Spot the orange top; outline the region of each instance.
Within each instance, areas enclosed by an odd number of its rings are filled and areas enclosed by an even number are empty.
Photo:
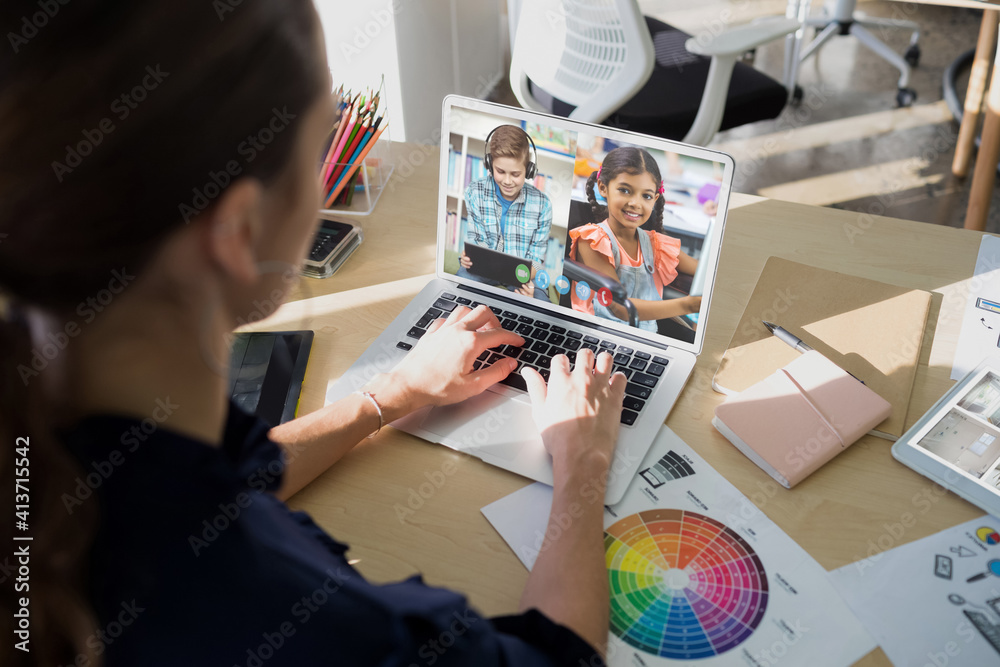
[[[638,233],[645,233],[649,235],[654,251],[654,283],[661,294],[664,286],[670,284],[676,278],[681,248],[680,240],[661,233],[639,229]],[[614,260],[611,241],[602,229],[596,224],[587,224],[568,231],[571,241],[570,258],[577,261],[577,243],[582,238],[589,243],[591,248],[605,257],[614,269]],[[619,243],[619,254],[622,266],[641,267],[644,262],[639,248],[636,258],[631,257]],[[592,297],[585,302],[578,299],[573,287],[570,292],[572,306],[577,311],[594,314]]]

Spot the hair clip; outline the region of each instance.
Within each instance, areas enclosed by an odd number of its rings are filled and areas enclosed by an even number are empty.
[[[599,167],[599,169],[597,171],[597,179],[600,180],[601,176],[601,167]]]
[[[663,194],[664,192],[664,187],[663,182],[661,179],[660,185],[658,191],[659,194]]]

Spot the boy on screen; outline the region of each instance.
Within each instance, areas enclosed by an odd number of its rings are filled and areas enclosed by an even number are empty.
[[[468,184],[464,197],[470,222],[465,242],[524,258],[531,262],[531,279],[544,265],[552,218],[552,206],[549,198],[528,181],[535,176],[535,164],[530,158],[531,139],[524,130],[514,125],[501,125],[494,129],[487,138],[486,153],[484,157],[489,177]],[[463,252],[460,257],[460,267],[456,275],[491,285],[500,285],[499,281],[477,274],[470,258]],[[548,300],[547,294],[529,281],[519,286],[505,286],[526,296]]]

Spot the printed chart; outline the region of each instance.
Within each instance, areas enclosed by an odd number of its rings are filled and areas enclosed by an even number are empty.
[[[850,666],[875,647],[875,643],[831,585],[825,570],[670,429],[663,427],[658,434],[622,501],[604,508],[604,547],[609,586],[609,628],[606,663],[611,667],[666,667],[682,664],[704,667],[762,667],[807,665]],[[552,488],[538,482],[490,504],[481,511],[530,570],[553,534],[547,521],[552,507]]]
[[[653,465],[640,471],[640,475],[653,489],[658,488],[668,481],[693,475],[695,471],[691,464],[682,456],[675,451],[671,450]]]
[[[701,514],[680,510],[650,510],[623,518],[605,530],[605,546],[611,593],[611,631],[634,648],[669,659],[689,660],[715,656],[736,647],[752,634],[763,618],[767,603],[767,578],[760,559],[744,539],[721,523]]]

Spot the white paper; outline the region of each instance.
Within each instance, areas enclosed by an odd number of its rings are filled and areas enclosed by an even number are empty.
[[[951,375],[951,379],[956,380],[962,378],[982,362],[988,356],[1000,354],[1000,307],[995,311],[976,306],[980,298],[1000,304],[1000,237],[986,235],[982,239],[973,278],[969,283],[969,291],[959,339],[957,346]]]
[[[875,648],[875,643],[837,594],[822,567],[668,428],[663,426],[621,503],[605,509],[605,528],[608,539],[609,577],[612,587],[612,625],[608,655],[609,665],[635,667],[674,664],[677,660],[701,666],[734,665],[761,667],[772,665],[850,665]],[[544,539],[552,497],[551,487],[535,483],[481,510],[529,570]],[[621,527],[632,520],[637,527],[626,533]],[[774,492],[788,492],[774,484]]]
[[[978,666],[1000,664],[1000,641],[989,642],[986,634],[994,631],[1000,636],[1000,521],[988,515],[978,518],[917,541],[878,554],[830,572],[831,580],[892,662],[897,665]],[[975,628],[971,617],[978,614],[988,623],[986,633]],[[902,524],[887,528],[901,533],[906,530]],[[903,536],[893,534],[891,542]]]

